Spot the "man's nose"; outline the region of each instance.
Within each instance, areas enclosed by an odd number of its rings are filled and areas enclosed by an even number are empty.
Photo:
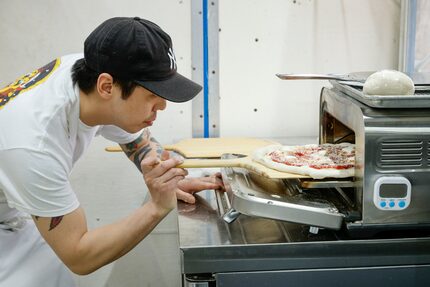
[[[161,99],[161,100],[157,106],[157,110],[163,110],[165,109],[167,105],[167,101],[165,99]]]

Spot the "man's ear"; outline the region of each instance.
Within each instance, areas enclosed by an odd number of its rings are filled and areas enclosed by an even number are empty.
[[[104,99],[109,99],[112,97],[113,87],[113,78],[110,74],[106,73],[101,73],[98,77],[96,87],[98,94]]]

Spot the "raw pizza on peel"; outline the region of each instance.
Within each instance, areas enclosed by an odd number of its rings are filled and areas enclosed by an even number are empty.
[[[315,179],[319,179],[331,177],[336,178],[354,177],[355,151],[355,145],[348,143],[341,143],[339,144],[326,144],[316,145],[316,144],[297,146],[291,146],[273,145],[264,147],[256,150],[252,155],[252,159],[264,165],[264,166],[284,172],[307,175]]]

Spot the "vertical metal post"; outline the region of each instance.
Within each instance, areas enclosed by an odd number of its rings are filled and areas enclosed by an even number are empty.
[[[416,25],[417,4],[417,0],[401,0],[401,9],[400,32],[399,63],[399,70],[409,74],[413,73],[415,70],[415,47]]]
[[[191,20],[192,54],[192,79],[201,85],[203,85],[203,19],[202,14],[203,12],[202,1],[191,0]],[[203,121],[203,110],[204,106],[203,91],[192,100],[192,133],[193,137],[203,137],[203,133],[204,128]]]
[[[192,29],[192,79],[203,86],[203,90],[201,94],[194,99],[192,103],[192,121],[193,137],[219,137],[219,78],[218,35],[219,31],[218,18],[218,0],[203,0],[201,1],[191,1]]]

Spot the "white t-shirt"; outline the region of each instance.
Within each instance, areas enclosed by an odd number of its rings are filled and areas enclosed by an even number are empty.
[[[46,217],[60,216],[72,212],[80,205],[70,185],[69,178],[73,165],[82,155],[94,136],[101,135],[108,139],[121,144],[131,142],[137,138],[140,133],[130,134],[115,126],[88,126],[79,120],[79,90],[77,86],[73,86],[71,75],[71,69],[76,60],[83,58],[82,54],[74,54],[57,59],[45,66],[23,77],[0,91],[0,221],[3,214],[10,213],[10,208],[15,208],[21,211],[34,215]],[[9,208],[4,208],[6,200]]]

